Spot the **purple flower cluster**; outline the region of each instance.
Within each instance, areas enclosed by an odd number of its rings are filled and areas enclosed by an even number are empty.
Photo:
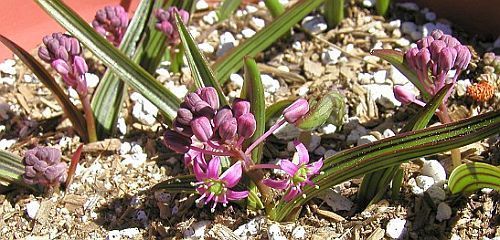
[[[229,201],[242,199],[248,197],[248,191],[235,191],[231,189],[239,182],[242,177],[243,172],[251,171],[257,169],[274,168],[282,168],[290,177],[282,181],[264,180],[263,183],[274,188],[288,191],[284,200],[289,201],[295,197],[301,192],[301,188],[306,184],[314,186],[310,178],[318,173],[322,165],[322,160],[309,164],[309,157],[304,145],[298,142],[295,143],[299,154],[298,164],[288,160],[283,160],[280,165],[268,164],[261,164],[255,165],[251,159],[251,151],[280,126],[287,122],[294,124],[309,112],[309,103],[303,99],[298,100],[284,110],[282,119],[244,150],[243,142],[253,136],[256,130],[256,121],[254,115],[250,112],[251,108],[250,102],[242,99],[236,99],[231,106],[220,106],[216,90],[211,87],[198,89],[195,93],[189,93],[181,104],[173,123],[173,128],[166,130],[163,141],[166,146],[179,153],[184,153],[184,162],[186,167],[195,174],[198,182],[192,184],[197,186],[197,191],[201,196],[198,201],[205,199],[205,204],[213,201],[212,212],[218,202],[225,206]],[[221,157],[227,157],[231,158],[232,165],[221,175]]]
[[[168,42],[172,45],[175,46],[180,43],[180,39],[178,30],[176,26],[175,19],[175,13],[179,14],[180,17],[184,24],[187,24],[189,17],[189,13],[181,8],[180,10],[175,7],[171,7],[167,9],[169,10],[158,9],[155,14],[157,21],[156,26],[155,24],[156,29],[164,33],[167,37]]]
[[[119,6],[107,6],[103,9],[98,10],[92,23],[93,28],[100,34],[105,37],[116,46],[119,46],[125,33],[126,32],[129,20],[128,18],[128,14],[122,6],[118,5]]]
[[[59,149],[52,148],[46,147],[36,147],[27,151],[26,152],[23,161],[25,168],[25,173],[23,176],[24,181],[29,184],[37,184],[48,187],[54,187],[65,181],[67,176],[67,166],[65,162],[61,162],[61,153]]]
[[[50,64],[61,76],[66,85],[76,90],[80,95],[85,96],[88,92],[87,85],[84,74],[88,72],[88,67],[84,59],[81,55],[82,52],[79,41],[71,36],[60,33],[53,33],[52,35],[48,35],[43,38],[43,44],[38,51],[38,56],[44,61]]]
[[[471,58],[471,54],[468,48],[460,43],[458,40],[450,35],[445,34],[440,30],[434,30],[431,35],[423,38],[417,41],[417,46],[408,50],[405,54],[405,58],[408,64],[417,74],[419,80],[424,87],[425,91],[431,95],[434,95],[447,84],[451,83],[455,83],[461,72],[467,68]],[[415,101],[411,93],[402,88],[395,89],[395,95],[398,100],[405,104]],[[451,69],[456,69],[454,76],[450,79],[446,76]],[[453,89],[450,89],[444,100],[446,102]],[[422,105],[421,101],[419,104]]]

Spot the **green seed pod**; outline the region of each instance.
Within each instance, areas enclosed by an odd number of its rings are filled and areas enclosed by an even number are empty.
[[[342,119],[344,115],[345,107],[344,100],[344,96],[338,92],[334,91],[326,95],[316,102],[310,110],[304,117],[297,121],[296,126],[303,130],[310,131],[322,125],[326,122],[339,126],[342,124]]]

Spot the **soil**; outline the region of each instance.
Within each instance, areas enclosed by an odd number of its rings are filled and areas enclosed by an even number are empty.
[[[469,196],[452,196],[448,193],[443,201],[453,209],[451,217],[442,221],[436,220],[437,203],[427,195],[420,196],[413,193],[409,181],[421,174],[421,160],[416,160],[402,165],[405,171],[405,180],[398,199],[391,199],[388,192],[384,199],[363,210],[355,199],[362,178],[356,178],[339,185],[335,189],[354,205],[348,210],[334,211],[324,200],[317,198],[305,205],[297,222],[276,223],[262,217],[265,213],[248,211],[235,204],[226,208],[218,207],[213,214],[208,207],[196,206],[194,195],[176,194],[149,190],[152,186],[171,177],[187,173],[180,157],[163,146],[160,138],[162,129],[158,121],[152,126],[144,125],[131,114],[134,103],[127,97],[122,114],[126,124],[126,133],[96,144],[86,145],[72,185],[63,191],[57,191],[50,196],[35,194],[20,188],[4,188],[0,198],[0,239],[11,239],[180,239],[186,237],[216,239],[240,239],[237,229],[243,225],[255,227],[255,234],[249,234],[248,239],[278,239],[274,234],[276,225],[284,239],[361,239],[385,239],[388,221],[398,218],[406,220],[404,239],[482,239],[500,237],[498,192],[484,189]],[[424,13],[395,6],[387,18],[376,16],[374,8],[365,8],[361,2],[349,2],[345,20],[335,29],[308,34],[297,26],[289,37],[284,37],[256,57],[262,72],[279,81],[279,88],[266,96],[267,104],[298,95],[315,98],[335,89],[346,95],[347,112],[344,127],[333,133],[321,129],[310,134],[321,137],[320,145],[311,150],[311,156],[315,159],[322,157],[328,150],[339,151],[355,146],[358,138],[348,140],[354,130],[381,139],[388,128],[396,133],[417,110],[417,106],[397,106],[389,100],[378,100],[368,92],[371,85],[390,86],[408,83],[403,80],[397,79],[388,63],[370,55],[372,48],[408,49],[413,41],[410,35],[402,32],[401,27],[393,25],[395,20],[411,21],[421,25],[426,22]],[[80,141],[52,95],[18,59],[14,57],[16,73],[12,75],[2,72],[2,78],[13,78],[15,82],[0,84],[0,102],[11,105],[6,118],[0,115],[0,138],[16,140],[7,150],[21,156],[26,150],[38,145],[59,147],[62,151],[65,161],[69,162]],[[459,26],[452,25],[453,35],[472,49],[475,54],[467,72],[458,79],[469,79],[473,83],[486,78],[496,89],[494,97],[486,103],[475,102],[459,85],[450,100],[451,118],[457,120],[500,108],[500,80],[484,53],[493,50],[493,40],[469,35],[460,30]],[[208,24],[203,19],[212,9],[197,11],[192,20],[192,26],[199,34],[196,38],[198,43],[206,42],[217,49],[222,33],[231,32],[239,43],[246,39],[239,33],[245,28],[259,30],[251,18],[257,17],[268,23],[272,19],[263,6],[250,4],[257,10],[250,14],[248,7],[242,6],[239,11],[246,14],[235,14],[221,23]],[[500,139],[498,135],[484,141],[461,148],[466,161],[480,161],[498,165],[500,161]],[[268,142],[265,155],[268,160],[278,157],[291,157],[287,147],[289,141],[273,137]],[[160,70],[157,75],[159,81],[177,86],[192,84],[189,74],[173,75],[169,79]],[[137,153],[147,154],[145,161],[133,164],[124,160],[135,152],[119,153],[124,143],[140,146]],[[337,63],[324,63],[322,53],[329,49],[338,49],[342,53]],[[231,96],[238,96],[239,87],[236,81],[228,81],[224,90]],[[358,73],[374,73],[385,69],[387,76],[380,82],[372,77],[364,78]],[[427,157],[448,164],[449,152]],[[29,216],[27,208],[38,203],[39,208],[35,216]],[[93,67],[93,73],[102,77],[103,67]],[[216,52],[206,54],[211,61],[216,59]],[[320,12],[314,12],[310,15],[318,18]],[[447,22],[438,16],[438,22]],[[93,59],[89,52],[86,57]]]

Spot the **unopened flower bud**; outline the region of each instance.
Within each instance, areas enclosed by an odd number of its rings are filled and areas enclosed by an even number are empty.
[[[425,48],[429,47],[434,40],[435,39],[431,36],[426,36],[428,37],[425,37],[417,41],[417,45],[419,49]]]
[[[455,65],[457,68],[458,69],[462,70],[466,69],[469,63],[471,58],[471,54],[469,49],[465,46],[461,45],[457,46],[455,48],[456,52],[457,50],[456,62],[455,60]]]
[[[395,86],[393,90],[395,98],[400,102],[403,104],[407,105],[415,101],[416,98],[414,94],[403,86],[397,86],[399,85]]]
[[[67,76],[71,70],[67,63],[63,60],[61,59],[57,59],[51,63],[51,65],[57,72],[63,76]]]
[[[237,118],[237,120],[238,130],[237,128],[238,135],[244,138],[250,138],[254,133],[256,129],[256,121],[254,115],[251,113],[246,113]]]
[[[193,119],[193,115],[191,111],[189,109],[183,108],[179,108],[177,112],[177,115],[176,120],[180,123],[184,125],[189,125],[192,119]]]
[[[405,54],[405,58],[409,66],[413,69],[417,69],[417,66],[416,61],[417,57],[416,57],[419,52],[418,48],[410,48]]]
[[[193,132],[190,125],[184,125],[178,122],[179,121],[174,121],[173,124],[173,130],[187,137],[189,137],[193,136]]]
[[[194,135],[202,142],[206,142],[211,139],[213,134],[213,130],[210,121],[207,117],[202,116],[192,120],[190,125]]]
[[[164,21],[162,22],[156,23],[155,28],[156,26],[156,29],[162,32],[167,35],[171,35],[174,31],[174,28],[170,22]]]
[[[195,116],[202,116],[212,119],[215,114],[215,112],[209,104],[204,101],[200,101],[198,102],[197,102],[194,108],[194,112]]]
[[[234,117],[237,118],[245,114],[250,112],[250,102],[247,101],[242,99],[235,99],[232,106]]]
[[[183,135],[175,131],[169,130],[167,130],[164,135],[164,138],[163,143],[169,148],[178,153],[186,153],[189,149],[190,145],[192,144],[192,140],[190,138]]]
[[[217,92],[214,87],[206,87],[199,89],[199,94],[200,98],[209,104],[214,110],[219,109],[219,100]]]
[[[433,30],[433,32],[432,30],[431,35],[434,39],[435,40],[440,40],[441,38],[444,34],[441,30],[437,29]]]
[[[299,98],[301,99],[298,99],[289,106],[284,110],[283,111],[283,115],[287,122],[292,123],[294,123],[308,113],[309,109],[309,104],[306,99]]]
[[[230,119],[231,118],[233,118],[233,113],[232,115],[231,109],[227,108],[223,108],[219,110],[218,111],[214,118],[214,126],[215,128],[219,127],[222,123]]]
[[[449,71],[454,65],[455,64],[455,60],[457,55],[457,50],[456,52],[455,48],[449,47],[445,47],[440,51],[437,64],[438,64],[438,69],[445,72]]]
[[[188,93],[185,98],[184,100],[185,104],[189,110],[194,111],[195,111],[195,107],[198,102],[203,101],[198,94],[194,93]]]
[[[424,69],[427,69],[427,65],[431,59],[431,55],[428,49],[426,48],[422,48],[417,54],[415,59],[416,69],[420,71]]]
[[[67,167],[66,163],[60,161],[61,159],[61,153],[59,149],[52,148],[46,147],[36,147],[27,151],[23,160],[25,167],[25,173],[23,176],[24,181],[29,184],[39,184],[45,186],[56,186],[61,183],[65,182],[67,175]]]
[[[88,72],[88,67],[85,61],[86,60],[79,56],[75,56],[73,62],[73,63],[75,70],[75,74],[77,74],[79,76],[83,75]]]
[[[51,57],[48,50],[45,46],[41,46],[38,51],[38,55],[40,58],[41,59],[46,62],[50,62],[51,61]]]
[[[238,126],[236,118],[231,117],[231,118],[223,122],[220,126],[218,130],[220,136],[222,140],[227,141],[233,140],[236,135],[237,130]]]
[[[70,50],[67,51],[72,55],[79,55],[81,52],[81,48],[79,43],[77,39],[75,38],[69,38],[70,46]]]
[[[431,59],[435,61],[436,63],[438,60],[438,58],[439,54],[443,48],[447,47],[447,46],[445,42],[441,40],[436,40],[432,42],[429,48],[431,56]]]
[[[451,48],[458,46],[462,44],[457,40],[457,39],[450,35],[446,35],[446,34],[442,36],[440,40],[444,41],[448,47],[453,47]]]

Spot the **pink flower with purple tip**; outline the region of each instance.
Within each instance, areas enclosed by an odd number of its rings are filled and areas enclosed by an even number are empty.
[[[303,144],[298,141],[294,141],[294,144],[297,150],[298,156],[298,163],[295,163],[289,160],[280,160],[280,168],[287,173],[288,177],[286,179],[280,180],[267,179],[263,180],[263,183],[272,188],[283,190],[287,189],[288,190],[283,199],[288,202],[292,200],[302,192],[302,189],[305,185],[316,186],[310,179],[313,176],[318,174],[323,164],[322,158],[314,163],[309,164],[309,155],[307,150]]]
[[[229,189],[235,187],[242,177],[242,167],[241,162],[237,162],[221,174],[221,162],[219,157],[213,157],[208,164],[206,171],[203,171],[197,161],[194,161],[194,171],[197,181],[194,185],[198,186],[196,190],[202,196],[195,201],[199,202],[204,199],[204,203],[207,204],[212,201],[213,203],[211,210],[214,213],[217,203],[222,203],[223,207],[227,205],[228,201],[232,201],[244,199],[248,196],[248,191],[236,191]]]

